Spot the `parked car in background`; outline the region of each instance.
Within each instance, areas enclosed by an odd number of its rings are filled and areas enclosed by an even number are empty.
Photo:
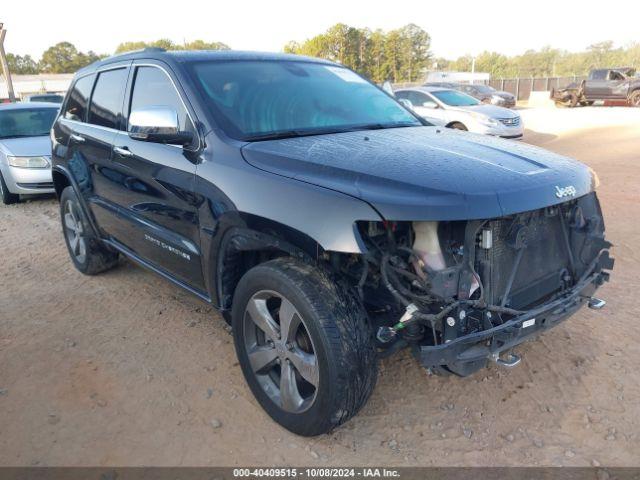
[[[508,92],[504,91],[499,91],[490,86],[482,84],[469,84],[449,82],[429,82],[423,86],[430,87],[438,87],[458,90],[468,94],[479,100],[483,103],[487,103],[508,108],[514,108],[516,104],[516,100],[515,96]]]
[[[396,90],[395,93],[396,97],[423,118],[432,124],[461,130],[513,139],[522,138],[524,130],[522,120],[519,114],[506,108],[485,104],[473,97],[457,90],[437,87],[414,87]]]
[[[571,83],[567,87],[551,90],[551,97],[558,106],[567,106],[571,107],[592,105],[596,101],[625,101],[631,106],[640,107],[640,78],[636,74],[636,69],[629,67],[617,67],[605,69],[595,69],[591,71],[588,78],[578,83]]]
[[[56,117],[59,107],[51,103],[21,102],[0,105],[0,192],[2,201],[5,205],[19,202],[19,195],[54,193],[51,168],[51,146],[49,135],[53,123]]]
[[[516,105],[516,97],[510,93],[503,91],[499,91],[490,86],[481,84],[459,84],[457,89],[466,93],[481,101],[481,102],[508,108],[514,108]]]
[[[64,101],[64,96],[60,94],[50,93],[44,94],[35,94],[26,96],[22,98],[22,102],[42,102],[60,104]]]

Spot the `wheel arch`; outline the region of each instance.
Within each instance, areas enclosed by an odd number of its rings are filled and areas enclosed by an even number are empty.
[[[57,198],[60,199],[61,195],[65,188],[70,187],[74,189],[80,206],[84,214],[88,221],[93,232],[97,238],[100,238],[99,230],[97,226],[80,188],[72,174],[64,167],[60,165],[55,165],[52,169],[52,177]]]
[[[66,187],[71,186],[71,182],[65,173],[57,169],[52,169],[52,177],[54,185],[55,192],[58,199],[60,199],[63,191]]]
[[[243,224],[228,228],[224,233],[218,247],[212,247],[210,276],[214,277],[215,295],[218,305],[228,321],[228,312],[231,307],[235,290],[241,277],[254,266],[279,257],[292,257],[308,264],[316,264],[324,252],[319,243],[304,233],[287,226],[271,220],[251,215],[245,216]]]
[[[627,98],[629,102],[633,96],[639,92],[640,92],[640,84],[639,84],[631,87],[628,93]]]

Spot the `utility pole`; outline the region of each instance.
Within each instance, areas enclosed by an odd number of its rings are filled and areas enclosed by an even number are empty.
[[[473,84],[474,84],[475,76],[475,68],[476,58],[474,55],[472,58],[471,74],[472,74],[470,83]]]
[[[0,62],[2,66],[4,76],[7,86],[8,95],[11,102],[16,102],[11,76],[4,48],[4,42],[6,31],[4,28],[3,23],[0,23]]]

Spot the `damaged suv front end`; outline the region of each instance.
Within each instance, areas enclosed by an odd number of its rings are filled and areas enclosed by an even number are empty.
[[[365,301],[377,300],[379,309],[375,311],[379,322],[377,337],[381,349],[390,353],[410,345],[421,364],[435,372],[452,372],[462,376],[469,375],[493,359],[503,366],[514,366],[520,358],[509,351],[516,345],[560,323],[586,303],[593,308],[600,308],[604,303],[593,296],[597,288],[608,280],[613,263],[608,251],[610,244],[605,239],[601,212],[595,193],[554,206],[493,219],[467,221],[361,224],[361,232],[367,243],[369,252],[360,264],[359,288]],[[351,275],[356,276],[358,269],[354,264]]]
[[[243,151],[248,162],[262,169],[349,194],[367,202],[380,214],[381,221],[355,221],[360,253],[324,252],[329,264],[357,290],[376,329],[379,354],[386,355],[410,346],[423,366],[435,371],[468,375],[493,360],[509,367],[520,360],[510,349],[567,318],[585,304],[598,309],[604,304],[592,295],[608,278],[614,262],[609,255],[610,243],[604,239],[604,222],[595,190],[598,180],[594,171],[576,161],[527,145],[515,145],[496,139],[432,128],[415,127],[344,135],[339,138],[298,138],[250,145]],[[301,155],[300,161],[291,158],[291,151]]]

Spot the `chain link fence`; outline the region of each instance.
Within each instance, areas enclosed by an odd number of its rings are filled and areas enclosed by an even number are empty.
[[[508,92],[514,95],[518,101],[527,101],[532,91],[550,91],[554,89],[564,88],[572,83],[579,83],[586,79],[586,76],[572,76],[568,77],[555,77],[523,78],[495,79],[482,82],[476,82],[492,86],[495,89]],[[416,82],[410,83],[407,82],[403,83],[394,83],[393,87],[397,89],[422,85],[425,82]]]
[[[508,92],[514,95],[518,101],[528,101],[531,91],[550,91],[554,89],[564,88],[572,83],[579,83],[586,79],[586,76],[573,76],[571,77],[552,77],[530,78],[492,79],[484,83],[489,85],[496,89]]]

